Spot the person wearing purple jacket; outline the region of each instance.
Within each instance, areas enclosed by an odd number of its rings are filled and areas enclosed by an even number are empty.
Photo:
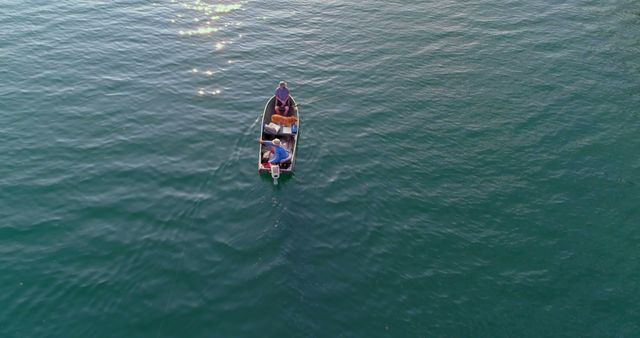
[[[275,92],[276,101],[275,99],[275,113],[285,116],[289,116],[289,106],[290,100],[289,91],[287,85],[285,81],[280,81],[279,86]],[[282,108],[283,112],[280,112]]]

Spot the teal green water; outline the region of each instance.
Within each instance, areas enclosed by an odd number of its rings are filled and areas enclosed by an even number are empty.
[[[42,2],[3,0],[0,25],[0,337],[638,337],[640,331],[640,3],[628,0],[390,1],[214,1],[158,0]],[[264,105],[279,80],[286,79],[301,108],[302,123],[296,173],[276,185],[256,171],[258,119]]]

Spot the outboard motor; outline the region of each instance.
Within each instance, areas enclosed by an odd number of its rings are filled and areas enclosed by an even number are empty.
[[[280,169],[279,165],[275,164],[270,166],[271,172],[271,177],[272,175],[274,185],[277,185],[278,183],[278,179],[280,175]]]

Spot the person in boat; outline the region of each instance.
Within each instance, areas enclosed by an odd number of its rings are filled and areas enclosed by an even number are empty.
[[[285,116],[289,116],[290,103],[290,99],[289,90],[285,81],[280,81],[278,87],[275,92],[275,98],[276,96],[275,105],[275,113]]]
[[[270,141],[265,141],[259,138],[258,142],[266,146],[274,146],[274,158],[269,162],[272,164],[279,164],[287,161],[290,159],[288,151],[284,147],[279,139],[275,138],[274,140]]]

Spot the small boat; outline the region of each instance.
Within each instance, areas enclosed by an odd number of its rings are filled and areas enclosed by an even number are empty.
[[[265,105],[260,130],[261,140],[269,141],[278,138],[289,153],[289,159],[275,168],[269,162],[273,155],[271,152],[271,147],[260,144],[258,159],[258,172],[270,172],[274,178],[274,183],[281,173],[293,173],[295,164],[300,122],[299,117],[298,107],[293,97],[290,97],[290,104],[289,115],[297,119],[296,123],[289,123],[279,118],[275,123],[271,120],[275,112],[275,96],[272,96]]]

